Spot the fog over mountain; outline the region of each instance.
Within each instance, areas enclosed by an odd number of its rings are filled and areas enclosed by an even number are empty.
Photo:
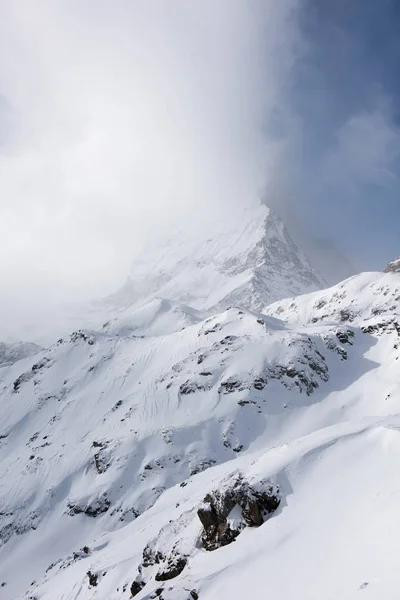
[[[285,217],[295,241],[305,240],[303,250],[314,255],[315,267],[323,271],[326,265],[317,263],[322,246],[333,262],[327,279],[334,282],[350,271],[382,268],[398,251],[398,157],[399,147],[396,73],[398,9],[392,0],[347,3],[307,0],[231,2],[161,2],[49,1],[23,0],[18,3],[0,2],[0,274],[5,292],[1,295],[2,335],[14,338],[58,311],[61,304],[85,302],[110,294],[124,283],[133,259],[150,240],[166,237],[173,223],[181,224],[238,207],[255,207],[262,201]]]

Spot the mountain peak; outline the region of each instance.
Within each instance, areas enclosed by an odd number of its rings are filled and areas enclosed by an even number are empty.
[[[400,257],[398,257],[398,258],[392,261],[388,264],[384,270],[385,273],[392,272],[400,272]]]
[[[156,297],[161,297],[177,303],[189,304],[199,310],[210,310],[214,308],[225,308],[232,305],[251,310],[259,310],[267,304],[287,296],[320,289],[327,283],[312,267],[305,256],[294,243],[278,216],[264,205],[240,211],[235,210],[202,223],[192,223],[179,227],[163,241],[153,241],[134,262],[127,282],[117,293],[106,299],[106,303],[120,309],[150,301]]]

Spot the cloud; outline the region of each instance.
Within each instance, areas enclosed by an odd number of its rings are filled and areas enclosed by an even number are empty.
[[[368,268],[382,264],[398,253],[398,233],[394,225],[398,217],[399,134],[395,84],[389,73],[397,67],[394,20],[378,7],[361,13],[356,22],[344,5],[314,0],[207,0],[188,2],[184,0],[85,0],[22,0],[17,3],[0,1],[0,277],[7,294],[0,298],[0,336],[45,314],[65,300],[83,301],[113,292],[124,281],[132,259],[143,243],[158,237],[168,224],[215,214],[218,210],[257,203],[261,195],[294,224],[293,212],[304,229],[330,239]],[[383,33],[373,45],[375,26]],[[379,250],[371,251],[371,238]]]
[[[60,298],[81,299],[113,291],[125,276],[134,253],[148,237],[155,236],[164,223],[216,207],[258,202],[262,184],[274,167],[280,149],[276,134],[271,134],[271,124],[280,106],[295,53],[296,35],[295,16],[296,2],[205,0],[199,2],[148,0],[129,1],[23,0],[17,3],[0,3],[0,244],[0,275],[11,297],[30,296],[25,303],[51,304]]]
[[[337,132],[333,149],[323,162],[323,180],[330,186],[342,192],[345,190],[349,198],[356,196],[362,191],[365,185],[372,185],[382,187],[391,187],[397,183],[397,176],[395,171],[400,153],[400,136],[390,117],[385,109],[377,108],[369,112],[364,111],[351,116]]]
[[[267,203],[277,205],[278,210],[289,220],[300,222],[307,234],[328,238],[364,270],[379,269],[398,253],[398,232],[396,224],[400,218],[399,189],[399,166],[400,136],[398,102],[400,92],[397,73],[400,45],[396,31],[398,20],[398,7],[390,0],[365,7],[363,0],[354,0],[350,11],[347,3],[312,0],[302,0],[297,22],[301,48],[294,61],[277,128],[281,135],[280,154],[273,177],[268,179],[265,194]]]

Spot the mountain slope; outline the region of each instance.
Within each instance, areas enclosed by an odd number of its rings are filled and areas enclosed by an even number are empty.
[[[79,331],[38,354],[0,370],[3,419],[0,434],[0,579],[2,600],[18,598],[118,600],[131,597],[131,587],[139,600],[158,597],[167,600],[242,599],[251,590],[287,600],[333,598],[395,598],[399,583],[396,554],[399,534],[397,517],[399,438],[400,275],[372,273],[356,276],[335,287],[271,305],[262,313],[232,307],[205,319],[201,310],[167,300],[153,300],[124,312],[99,331]],[[224,509],[217,534],[206,528],[207,516]],[[270,505],[260,521],[257,510]],[[215,304],[224,303],[224,290]],[[206,551],[207,544],[218,549]]]

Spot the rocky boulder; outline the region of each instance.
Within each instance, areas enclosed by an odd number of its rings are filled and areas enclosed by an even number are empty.
[[[240,475],[219,489],[207,494],[197,513],[203,527],[202,538],[202,544],[205,549],[211,551],[231,543],[241,532],[247,526],[261,526],[278,507],[280,503],[280,489],[266,480],[252,486]]]

